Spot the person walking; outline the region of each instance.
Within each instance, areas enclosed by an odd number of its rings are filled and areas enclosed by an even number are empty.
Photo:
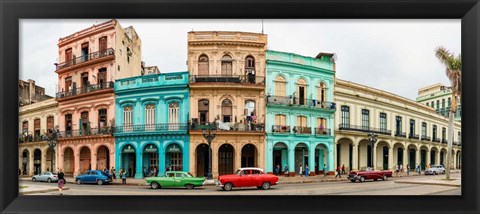
[[[288,177],[289,173],[289,170],[287,165],[285,165],[284,170],[285,177]]]
[[[302,178],[303,176],[303,172],[304,174],[302,166],[300,163],[299,168],[299,173]]]
[[[328,176],[327,175],[327,166],[325,163],[323,169],[324,177]]]
[[[57,173],[58,179],[58,188],[61,196],[62,194],[63,196],[63,191],[62,193],[64,185],[66,182],[64,178],[64,174],[61,169],[60,171],[59,169],[58,175]]]
[[[419,163],[417,165],[417,171],[418,175],[421,175],[421,167]]]
[[[399,166],[398,163],[395,167],[395,176],[398,177],[399,170]]]
[[[275,170],[276,175],[278,176],[280,173],[280,165],[277,164]]]
[[[120,174],[122,181],[122,185],[126,185],[126,172],[122,169],[120,170]]]
[[[309,169],[308,165],[305,165],[305,170],[304,168],[305,174],[305,176],[308,177],[309,175]]]
[[[409,174],[410,168],[408,163],[406,166],[407,177],[408,175],[409,177]]]
[[[340,172],[340,166],[337,166],[336,171],[337,173],[335,177],[336,179],[337,175],[340,179],[341,177],[341,172],[340,174],[341,170]]]
[[[345,170],[345,166],[343,163],[342,166],[341,171],[342,169],[341,173],[343,174],[346,174]]]
[[[404,168],[403,170],[403,164],[400,164],[399,170],[400,170],[401,175],[402,175],[404,171],[403,172]]]
[[[112,177],[114,180],[115,182],[116,180],[116,172],[114,167],[112,167],[110,171],[111,171],[112,175]]]

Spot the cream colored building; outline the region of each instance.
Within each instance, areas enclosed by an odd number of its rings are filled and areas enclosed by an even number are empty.
[[[51,170],[51,151],[48,145],[47,138],[49,134],[49,131],[57,128],[58,121],[57,110],[58,105],[54,98],[50,98],[50,99],[27,105],[25,105],[19,108],[19,167],[22,171],[22,175],[26,175],[30,176],[35,173]],[[56,172],[57,149],[55,146],[53,157],[53,168]]]
[[[219,175],[233,173],[235,169],[244,166],[252,166],[265,168],[265,69],[267,42],[267,35],[258,33],[238,32],[226,32],[208,31],[204,32],[188,32],[188,69],[190,77],[190,119],[191,125],[189,129],[190,139],[190,172],[198,176],[205,176],[208,169],[208,147],[200,129],[207,123],[217,122],[222,124],[217,131],[216,137],[212,143],[212,169],[214,178]],[[255,121],[251,120],[254,115]]]
[[[451,107],[452,92],[451,88],[439,83],[432,85],[421,88],[418,91],[418,96],[415,100],[419,103],[422,103],[434,109],[437,113],[442,115],[448,117],[449,112]],[[457,111],[455,114],[455,120],[461,123],[461,100],[462,99],[458,98],[457,105]]]
[[[405,168],[408,163],[413,170],[412,165],[422,164],[422,169],[429,164],[446,164],[448,118],[437,114],[435,110],[425,105],[391,93],[348,81],[336,79],[334,96],[337,107],[335,118],[335,137],[336,151],[335,164],[342,166],[344,163],[346,168],[355,170],[372,165],[377,169],[394,169],[396,164],[402,164]],[[455,133],[453,145],[452,158],[454,168],[461,168],[461,123],[455,122]],[[371,146],[367,134],[373,131],[379,136],[373,147],[373,163],[371,163],[372,154],[370,150]]]

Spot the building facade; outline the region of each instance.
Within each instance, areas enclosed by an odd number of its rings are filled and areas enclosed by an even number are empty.
[[[190,90],[190,124],[189,128],[190,140],[190,173],[199,176],[206,176],[208,169],[208,146],[202,134],[202,129],[208,127],[217,129],[216,136],[211,145],[212,153],[212,173],[214,177],[220,175],[233,173],[236,168],[248,166],[265,168],[265,133],[264,129],[265,117],[265,54],[267,46],[267,35],[263,34],[242,32],[223,32],[210,31],[206,32],[188,32],[188,69],[190,76],[189,84]]]
[[[56,171],[57,147],[52,151],[49,147],[47,140],[48,137],[51,132],[56,129],[58,122],[57,111],[58,105],[54,98],[50,98],[50,99],[21,106],[19,109],[19,151],[19,167],[21,171],[21,175],[30,176],[43,172],[52,170]],[[53,159],[53,169],[50,167]]]
[[[335,162],[336,166],[346,165],[346,169],[357,170],[368,166],[377,169],[394,169],[395,165],[403,165],[405,169],[408,164],[412,170],[419,163],[423,171],[427,164],[446,164],[448,118],[438,114],[435,110],[428,106],[391,93],[344,80],[336,79],[334,96],[338,109],[335,115],[335,135],[336,153]],[[452,154],[452,167],[461,168],[461,124],[457,121],[454,126],[455,132]],[[378,141],[373,145],[369,142],[367,134],[371,132],[377,133]]]
[[[311,176],[322,172],[325,164],[328,171],[333,173],[334,141],[334,120],[335,104],[333,100],[335,66],[331,54],[320,54],[315,58],[289,53],[268,50],[267,54],[266,105],[266,158],[267,172],[274,172],[275,167],[279,166],[282,174],[286,165],[288,168],[290,176],[301,173],[300,166],[304,167],[308,164]]]
[[[109,168],[115,165],[114,146],[114,138],[112,134],[112,127],[115,123],[115,104],[114,83],[115,79],[141,75],[141,41],[133,27],[123,28],[115,19],[106,22],[93,26],[59,39],[58,46],[59,61],[56,65],[55,71],[58,75],[58,92],[55,97],[58,103],[59,128],[60,132],[59,139],[59,166],[68,175],[76,175],[89,169],[98,169]]]
[[[19,80],[19,105],[21,106],[39,102],[52,98],[52,97],[46,94],[45,92],[45,88],[36,85],[34,80],[28,79],[27,81]]]
[[[188,72],[176,72],[172,73],[154,74],[117,80],[115,84],[116,104],[115,151],[117,173],[122,169],[126,170],[127,176],[137,178],[144,178],[144,168],[150,172],[157,171],[156,175],[161,175],[167,170],[189,170],[190,139],[188,135],[187,126],[189,107]]]
[[[443,116],[448,117],[452,102],[452,92],[451,88],[438,83],[433,85],[422,88],[418,90],[418,96],[416,99],[416,101],[432,108],[439,114]],[[461,122],[461,98],[458,98],[457,105],[457,111],[455,114],[455,121]]]

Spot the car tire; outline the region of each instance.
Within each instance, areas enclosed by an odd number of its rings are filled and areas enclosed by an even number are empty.
[[[187,184],[184,186],[188,189],[194,189],[194,185],[192,184]]]
[[[355,180],[349,180],[354,183],[357,181]]]
[[[32,178],[32,182],[36,182],[36,178]]]
[[[51,178],[48,178],[47,181],[49,183],[53,182],[52,181]]]
[[[103,180],[99,180],[101,179],[97,180],[97,184],[99,185],[103,185]]]
[[[82,184],[82,181],[79,179],[77,179],[76,182],[78,185]]]
[[[151,186],[152,189],[156,189],[160,188],[160,185],[156,182],[152,182],[150,186]]]
[[[387,181],[388,177],[387,175],[383,175],[383,181]]]
[[[226,183],[223,188],[225,191],[229,191],[232,190],[233,184],[231,183]]]
[[[435,170],[433,174],[436,175],[437,175],[437,172]]]
[[[360,182],[365,182],[365,177],[360,177]]]
[[[263,182],[262,185],[262,189],[264,190],[268,190],[270,187],[270,183],[268,182]]]

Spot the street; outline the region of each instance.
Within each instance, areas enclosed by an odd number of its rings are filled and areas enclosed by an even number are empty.
[[[95,184],[84,184],[80,185],[74,184],[67,184],[68,190],[64,191],[64,195],[461,195],[461,188],[457,187],[437,185],[411,184],[395,183],[395,181],[406,180],[423,180],[435,178],[441,178],[446,175],[438,175],[434,176],[420,176],[410,177],[390,178],[386,181],[367,181],[363,183],[346,181],[290,184],[280,184],[272,187],[268,190],[257,190],[256,187],[250,188],[234,188],[231,192],[224,191],[215,186],[206,186],[192,190],[182,189],[152,189],[148,186],[133,186],[111,185],[105,185],[99,186]],[[19,185],[40,185],[49,186],[55,188],[57,183],[34,183],[30,181],[21,181]],[[27,195],[60,195],[57,190],[52,192],[35,193]],[[460,180],[460,173],[452,177]]]

